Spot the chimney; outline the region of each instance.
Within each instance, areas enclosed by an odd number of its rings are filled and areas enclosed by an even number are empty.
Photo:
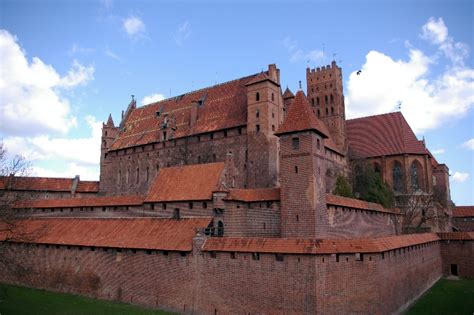
[[[276,64],[269,64],[268,67],[268,71],[270,79],[278,83],[279,85],[280,81],[279,74],[279,69],[277,69]]]

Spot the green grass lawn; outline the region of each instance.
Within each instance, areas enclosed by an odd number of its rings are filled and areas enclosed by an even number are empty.
[[[161,311],[150,310],[126,304],[92,299],[68,294],[56,293],[40,290],[21,287],[2,284],[0,282],[0,315],[20,315],[25,314],[44,315],[70,315],[83,314],[100,315],[104,314],[117,315],[123,314],[130,315],[173,314]]]
[[[407,311],[406,315],[429,314],[438,314],[455,315],[460,314],[470,315],[474,314],[474,280],[455,280],[441,279]]]

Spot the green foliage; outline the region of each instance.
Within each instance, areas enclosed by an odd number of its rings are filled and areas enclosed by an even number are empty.
[[[337,178],[336,182],[336,186],[333,192],[334,195],[342,196],[343,197],[354,198],[354,195],[352,191],[352,188],[349,182],[345,176],[339,175]]]
[[[98,300],[69,294],[57,293],[3,284],[0,283],[0,314],[35,314],[40,315],[44,314],[67,315],[71,314],[78,315],[82,314],[113,315],[127,314],[128,315],[149,315],[153,314],[158,315],[173,314],[167,312],[145,309],[140,307],[122,303]]]
[[[392,189],[384,182],[382,180],[380,174],[376,172],[371,166],[367,165],[357,165],[354,172],[355,173],[354,182],[354,188],[355,194],[358,199],[364,200],[370,202],[378,203],[382,205],[386,208],[392,207],[394,198]]]
[[[441,279],[407,311],[406,315],[431,314],[448,314],[452,315],[459,314],[472,314],[474,307],[474,282],[473,280],[455,280]]]

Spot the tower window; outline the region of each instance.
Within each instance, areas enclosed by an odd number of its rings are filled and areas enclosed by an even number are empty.
[[[332,94],[330,96],[330,102],[333,103],[334,103],[334,98]]]
[[[259,118],[259,110],[257,110],[256,113],[256,118]]]
[[[316,105],[315,104],[315,101],[313,97],[311,100],[312,102],[312,106]]]
[[[271,96],[272,101],[274,101],[274,93],[272,93]]]
[[[136,182],[138,185],[139,181],[139,168],[137,168],[136,171]]]
[[[317,148],[319,151],[320,147],[320,139],[317,139]]]
[[[298,166],[295,166],[294,169],[295,169],[295,173],[298,173]]]
[[[259,101],[260,99],[260,95],[258,91],[256,94],[256,101]]]
[[[325,109],[326,115],[328,115],[329,111],[327,107]]]
[[[166,131],[163,131],[163,141],[165,141],[167,137]]]
[[[259,132],[260,130],[260,126],[258,123],[256,126],[256,131]]]
[[[316,97],[316,104],[319,105],[320,103],[319,97]]]
[[[334,107],[331,107],[331,114],[334,114]]]
[[[320,110],[318,108],[317,112],[317,116],[320,117]]]
[[[300,138],[292,138],[292,148],[296,150],[297,149],[299,149],[299,144],[300,146],[299,139]]]
[[[325,95],[325,104],[328,104],[328,97],[329,96]]]
[[[272,125],[272,131],[275,131],[275,127],[276,126]]]

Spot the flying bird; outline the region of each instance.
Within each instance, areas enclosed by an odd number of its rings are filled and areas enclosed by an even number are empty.
[[[360,75],[362,71],[360,70],[359,70],[355,73],[358,75]]]

